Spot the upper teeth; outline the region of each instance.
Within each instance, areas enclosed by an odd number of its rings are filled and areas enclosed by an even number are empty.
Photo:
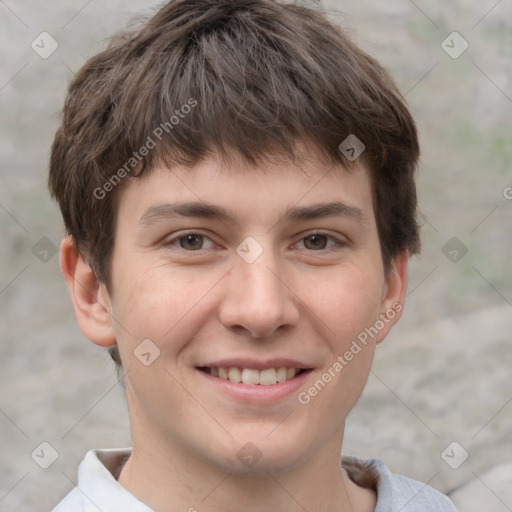
[[[288,368],[284,367],[261,370],[246,368],[240,368],[236,367],[224,368],[225,367],[215,368],[213,367],[208,370],[210,370],[211,375],[237,383],[243,382],[241,383],[248,385],[271,385],[283,382],[294,377],[298,370],[295,368]]]

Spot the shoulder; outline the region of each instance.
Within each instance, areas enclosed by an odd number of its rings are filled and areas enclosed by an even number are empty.
[[[456,508],[448,497],[428,485],[402,475],[392,473],[384,463],[378,459],[363,460],[352,456],[343,456],[342,464],[354,482],[363,487],[373,487],[377,493],[377,505],[374,512],[457,512]]]

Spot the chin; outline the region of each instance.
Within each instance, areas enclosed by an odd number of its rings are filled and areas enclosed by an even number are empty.
[[[286,430],[280,433],[270,433],[271,429],[265,428],[260,433],[251,428],[251,435],[244,435],[240,432],[232,438],[227,438],[225,444],[216,443],[217,452],[211,455],[211,461],[222,467],[224,471],[241,475],[264,476],[268,477],[268,473],[275,473],[288,472],[307,460],[306,439],[290,435]]]

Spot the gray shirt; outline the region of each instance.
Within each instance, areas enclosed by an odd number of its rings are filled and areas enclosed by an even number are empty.
[[[117,482],[120,471],[131,452],[131,448],[121,449],[91,450],[86,455],[79,467],[77,484],[51,512],[154,512],[153,510],[133,496]],[[457,512],[456,508],[448,498],[431,487],[401,475],[393,474],[383,462],[377,459],[365,460],[350,456],[343,456],[342,464],[352,480],[360,486],[374,488],[377,493],[377,503],[375,512]]]

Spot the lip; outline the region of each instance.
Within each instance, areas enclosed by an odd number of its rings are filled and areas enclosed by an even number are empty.
[[[305,382],[313,371],[311,368],[297,375],[293,378],[284,382],[271,385],[248,385],[241,383],[236,383],[216,377],[206,372],[200,370],[196,367],[196,372],[217,389],[218,392],[236,399],[236,400],[248,403],[273,403],[293,395]],[[270,368],[268,365],[260,369]],[[251,368],[251,366],[244,366],[244,368]],[[282,364],[279,366],[286,366],[286,364]],[[239,366],[233,364],[230,366]],[[258,369],[253,366],[254,369]]]

